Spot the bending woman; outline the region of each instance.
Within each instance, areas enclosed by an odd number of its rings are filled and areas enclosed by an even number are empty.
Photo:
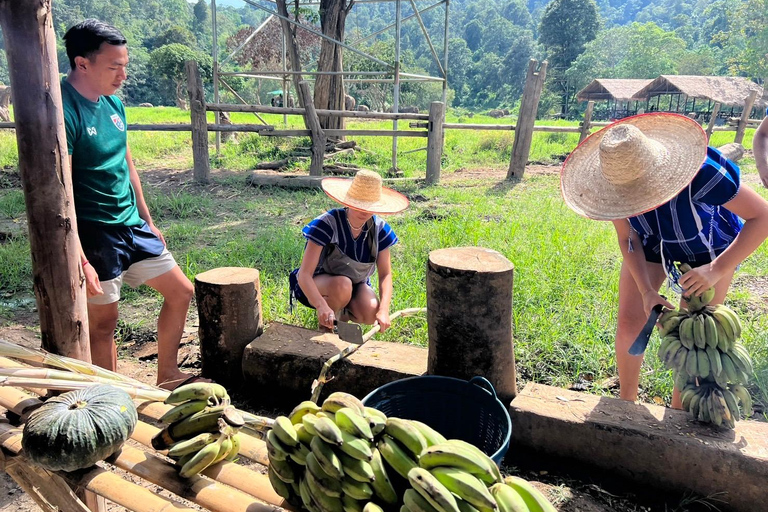
[[[706,135],[699,124],[687,117],[675,114],[657,113],[626,118],[588,137],[565,161],[561,175],[561,191],[568,206],[578,213],[592,219],[613,221],[623,259],[619,285],[618,320],[615,344],[622,399],[637,400],[639,376],[643,357],[630,355],[628,351],[655,305],[661,304],[670,309],[675,307],[658,293],[666,275],[676,291],[697,296],[711,287],[715,287],[714,304],[723,302],[737,266],[758,248],[768,235],[768,203],[749,187],[741,185],[739,168],[713,148],[707,146]],[[687,262],[694,269],[680,276],[673,262]],[[679,389],[673,392],[672,407],[681,408]]]
[[[336,318],[372,325],[378,323],[383,333],[390,325],[389,309],[393,290],[390,255],[390,248],[399,241],[392,228],[378,214],[393,214],[408,208],[408,199],[400,193],[382,186],[382,180],[378,173],[362,170],[353,179],[327,178],[321,182],[325,194],[345,207],[330,210],[316,218],[303,228],[302,233],[307,240],[301,266],[290,274],[291,297],[308,307],[316,309],[319,326],[332,329]],[[377,271],[380,297],[372,290],[370,278]]]

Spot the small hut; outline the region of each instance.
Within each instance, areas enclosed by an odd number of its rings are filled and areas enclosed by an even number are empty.
[[[649,111],[658,110],[677,112],[695,116],[701,116],[703,121],[707,121],[714,103],[718,103],[723,107],[731,107],[720,109],[719,117],[726,118],[741,112],[745,105],[745,101],[752,91],[757,91],[758,95],[753,107],[759,112],[763,112],[768,102],[768,96],[762,87],[746,78],[739,77],[677,75],[661,75],[636,93],[634,99],[639,101],[644,100]]]
[[[618,119],[636,114],[638,109],[638,101],[634,97],[638,92],[652,82],[652,79],[595,79],[577,94],[577,100],[582,101],[607,101],[605,111],[600,115],[596,113],[594,118],[598,119],[602,117],[613,119]]]

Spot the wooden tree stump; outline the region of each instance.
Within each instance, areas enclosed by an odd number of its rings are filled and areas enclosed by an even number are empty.
[[[514,348],[512,334],[512,298],[514,265],[498,252],[478,247],[462,247],[435,250],[429,254],[427,274],[428,373],[459,378],[468,380],[477,375],[484,376],[493,384],[501,401],[507,405],[517,393]]]
[[[199,335],[203,375],[223,384],[239,384],[242,380],[242,357],[245,347],[263,332],[262,301],[258,269],[231,267],[221,267],[199,274],[195,278],[195,288],[199,317]]]

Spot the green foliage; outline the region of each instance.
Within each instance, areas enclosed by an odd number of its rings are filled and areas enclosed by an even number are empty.
[[[566,69],[582,52],[587,43],[595,39],[599,26],[598,10],[594,0],[554,0],[547,6],[539,27],[539,41],[546,49],[549,62],[551,67]]]
[[[197,61],[200,73],[204,80],[210,80],[212,76],[212,57],[204,53],[195,51],[182,44],[172,43],[163,46],[151,52],[149,56],[149,66],[155,76],[160,78],[164,83],[166,94],[164,98],[164,104],[172,103],[176,97],[183,97],[183,86],[186,81],[185,62],[189,60]]]

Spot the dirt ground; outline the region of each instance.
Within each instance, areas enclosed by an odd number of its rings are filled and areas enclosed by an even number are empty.
[[[540,468],[538,462],[520,461],[520,466],[502,468],[504,473],[517,474],[530,480],[554,501],[560,512],[634,512],[718,510],[716,500],[700,500],[695,497],[677,496],[665,499],[656,492],[648,493],[649,489],[636,489],[624,483],[617,483],[602,475],[585,474],[574,468]],[[148,310],[137,307],[131,308],[121,304],[121,317],[129,319],[144,319],[143,328],[122,334],[122,342],[119,348],[118,371],[141,381],[154,384],[157,354],[153,319],[146,318]],[[40,348],[38,318],[33,297],[19,299],[13,298],[16,303],[9,318],[0,318],[0,338],[29,347]],[[0,476],[0,512],[33,512],[41,509],[3,472]],[[199,347],[197,337],[197,318],[193,303],[185,330],[179,355],[181,369],[193,373],[200,372]],[[460,169],[444,176],[445,181],[453,182],[455,186],[472,186],[480,183],[497,182],[502,186],[514,186],[514,182],[505,182],[506,169]],[[173,191],[191,183],[191,170],[158,169],[142,172],[142,181],[158,188]],[[170,496],[168,492],[157,486],[105,463],[101,463],[126,479],[143,486],[158,494]],[[532,165],[526,169],[527,175],[551,175],[559,173],[559,166]],[[229,171],[212,171],[218,180],[229,176]],[[113,512],[124,511],[122,507],[109,502],[108,511]],[[238,406],[248,408],[235,394],[234,398]],[[185,502],[186,506],[202,510],[191,503]],[[214,183],[208,186],[213,190],[218,186]],[[254,464],[253,468],[263,470],[261,466]],[[268,411],[253,411],[267,415]]]

